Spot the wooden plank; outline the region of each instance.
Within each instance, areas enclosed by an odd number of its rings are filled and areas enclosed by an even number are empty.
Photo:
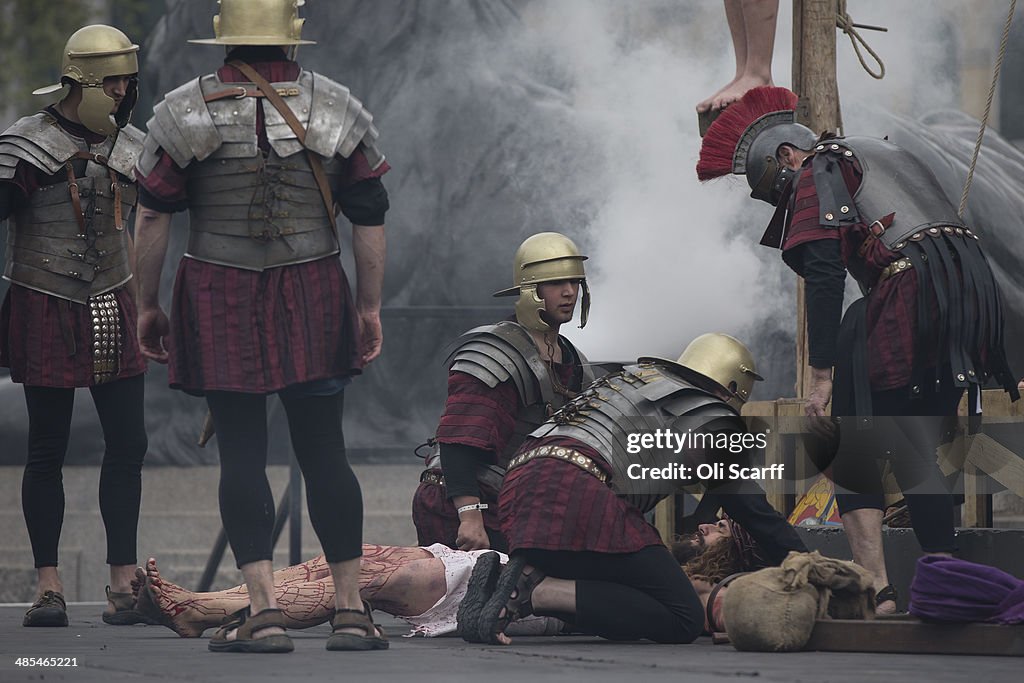
[[[795,391],[798,398],[806,395],[805,390],[809,377],[807,358],[808,354],[806,338],[805,291],[803,278],[797,278],[796,306],[797,310],[796,351],[796,374]],[[793,0],[791,84],[793,92],[798,93],[802,92],[804,79],[803,56],[803,28],[804,0]]]
[[[982,391],[982,400],[983,412],[987,417],[991,416],[996,417],[1019,418],[1024,417],[1024,401],[1011,402],[1008,394],[1004,391],[1000,389],[991,389]]]
[[[761,417],[770,418],[775,416],[775,407],[776,401],[751,401],[743,405],[741,411],[741,415],[745,417]]]
[[[809,463],[801,434],[805,428],[805,402],[801,399],[778,399],[777,404],[777,415],[776,426],[782,436],[782,456],[786,474],[784,480],[769,480],[768,485],[777,488],[782,494],[783,507],[778,509],[781,514],[787,518],[792,512],[801,496],[811,487],[817,476],[817,471]],[[786,492],[787,487],[791,488],[790,493]]]
[[[766,483],[766,496],[769,503],[779,512],[785,516],[786,502],[782,483],[769,479]],[[778,463],[784,463],[784,448],[783,435],[776,433],[773,438],[769,439],[765,451],[765,465],[770,465]],[[778,403],[774,407],[773,423],[778,423]]]
[[[670,545],[676,534],[675,522],[676,516],[676,503],[675,496],[669,495],[655,507],[655,526],[665,544]]]
[[[967,624],[938,624],[909,619],[866,620],[818,620],[804,651],[811,651],[965,655],[1006,656],[1024,656],[1024,625],[1013,626],[977,623]]]
[[[797,109],[797,122],[806,125],[816,133],[838,130],[839,124],[839,98],[836,71],[836,20],[839,0],[800,0],[794,2],[792,81],[794,90],[800,99]],[[805,295],[803,279],[798,279],[797,287],[796,374],[796,392],[800,399],[810,394],[811,377],[808,354]]]
[[[990,497],[985,495],[983,485],[984,473],[979,471],[975,465],[966,462],[963,468],[964,486],[964,500],[962,516],[963,527],[982,528],[990,527],[992,523],[991,516],[992,507]]]
[[[979,434],[970,438],[967,462],[997,481],[1019,497],[1024,497],[1024,460],[1015,453],[985,434]]]
[[[900,489],[893,470],[891,461],[885,460],[882,469],[882,489],[884,493],[884,504],[887,509],[904,499],[904,495]]]

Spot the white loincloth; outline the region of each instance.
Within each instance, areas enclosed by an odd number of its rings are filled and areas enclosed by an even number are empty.
[[[432,637],[457,635],[457,611],[466,592],[469,579],[478,558],[484,553],[495,551],[486,550],[468,551],[454,550],[440,543],[424,548],[442,562],[445,568],[446,594],[431,608],[419,616],[399,617],[411,624],[415,628],[405,637],[420,636]],[[507,634],[511,636],[526,636],[555,635],[561,631],[563,624],[560,620],[547,617],[530,616],[510,624]],[[499,553],[503,565],[509,560],[506,555]]]

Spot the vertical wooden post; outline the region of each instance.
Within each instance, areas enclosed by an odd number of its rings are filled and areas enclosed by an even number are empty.
[[[964,501],[961,520],[964,527],[975,528],[991,526],[991,499],[985,495],[983,483],[984,475],[972,462],[965,462],[963,469],[964,493]]]
[[[656,505],[654,512],[654,525],[666,546],[670,546],[676,535],[676,495],[670,495]]]
[[[836,74],[836,20],[839,0],[794,0],[793,37],[792,89],[800,98],[796,113],[797,122],[807,126],[817,133],[838,131],[839,125],[839,99]],[[807,397],[810,387],[804,283],[801,278],[797,288],[797,371],[796,391],[799,398]]]

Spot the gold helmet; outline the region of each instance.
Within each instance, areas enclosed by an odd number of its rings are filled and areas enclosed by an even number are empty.
[[[544,332],[551,328],[542,318],[541,313],[545,307],[544,301],[538,294],[538,285],[547,282],[566,280],[579,280],[582,292],[581,319],[580,328],[585,326],[589,315],[590,295],[583,263],[588,257],[581,254],[573,241],[564,235],[554,232],[546,232],[533,235],[522,243],[515,254],[513,272],[514,286],[495,293],[494,297],[520,295],[515,307],[517,321],[526,328]]]
[[[743,343],[729,335],[718,333],[708,333],[695,338],[674,362],[659,358],[641,358],[640,361],[655,361],[668,365],[684,378],[700,385],[703,381],[710,380],[718,387],[724,390],[732,397],[726,402],[738,412],[750,396],[755,381],[761,381],[765,379],[757,373],[752,355]]]
[[[82,98],[77,109],[78,118],[87,128],[99,134],[110,135],[127,124],[138,98],[137,82],[135,78],[139,70],[137,55],[139,48],[122,31],[110,26],[97,24],[84,27],[75,32],[67,41],[63,55],[61,71],[61,82],[35,90],[33,94],[40,95],[53,93],[64,87],[64,78],[82,86]],[[116,102],[103,91],[104,78],[113,76],[132,76],[128,88],[122,101],[112,118],[110,112]]]
[[[213,19],[215,38],[207,39],[195,39],[187,41],[196,44],[227,45],[260,45],[277,46],[311,44],[316,42],[301,39],[301,30],[305,20],[298,18],[298,7],[304,5],[304,0],[218,0],[220,11]]]

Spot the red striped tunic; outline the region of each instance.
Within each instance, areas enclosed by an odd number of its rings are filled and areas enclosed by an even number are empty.
[[[358,330],[349,284],[336,255],[315,261],[256,272],[184,258],[178,268],[171,314],[169,379],[171,386],[196,394],[211,390],[267,394],[293,385],[320,379],[345,377],[360,373]],[[177,166],[165,153],[151,173],[138,179],[141,186],[154,197],[169,204],[186,208],[188,171]],[[252,63],[253,67],[270,82],[295,80],[301,68],[293,61]],[[360,149],[349,158],[348,184],[379,176],[390,170],[386,162],[372,171]],[[223,66],[217,73],[223,82],[246,82],[245,77],[233,67]],[[257,133],[261,148],[268,148],[260,101],[257,107]]]
[[[169,385],[195,394],[210,390],[256,393],[270,393],[292,385],[319,379],[357,375],[361,366],[358,356],[357,327],[348,283],[337,256],[306,263],[256,272],[183,258],[178,268],[171,314]]]
[[[513,433],[521,401],[514,383],[510,380],[491,388],[478,379],[461,372],[450,372],[448,380],[448,398],[436,435],[439,442],[464,445],[482,449],[492,454],[500,454],[504,452]],[[422,482],[417,488],[413,502],[413,518],[421,545],[441,543],[454,548],[460,522],[456,510],[445,489],[436,483]],[[491,506],[482,512],[485,529],[501,531],[497,500],[483,491],[481,500]],[[559,380],[564,386],[570,386],[576,369],[575,363],[552,364]],[[507,464],[507,456],[491,461],[503,467]]]
[[[877,284],[868,296],[866,314],[866,329],[871,389],[877,391],[898,388],[910,384],[914,360],[915,332],[917,325],[917,302],[918,280],[916,271],[910,270]],[[884,268],[901,256],[885,247],[881,240],[874,240],[862,257],[857,253],[870,233],[863,223],[844,225],[838,229],[819,225],[819,203],[809,163],[797,181],[793,213],[783,246],[784,253],[801,244],[820,239],[840,239],[843,264],[855,279],[869,287],[874,285]],[[840,164],[848,188],[852,196],[860,185],[861,173],[853,162],[842,160]],[[924,368],[936,365],[936,355],[933,347],[928,358],[924,359]]]
[[[87,387],[94,385],[92,348],[93,336],[91,311],[88,306],[12,284],[0,308],[0,366],[9,368],[13,382],[34,386],[57,388]],[[145,363],[140,351],[136,332],[137,316],[135,305],[125,287],[115,291],[119,306],[121,330],[123,337],[118,378],[134,376],[145,372]],[[10,182],[17,186],[27,199],[42,186],[66,181],[63,170],[50,176],[24,162],[20,161]],[[105,137],[61,116],[54,106],[45,109],[71,135],[84,139],[90,144],[102,142]]]
[[[92,317],[90,307],[12,284],[0,309],[0,366],[10,368],[12,381],[32,386],[59,388],[89,387],[94,385],[92,348],[93,336]],[[137,316],[135,305],[126,287],[114,291],[119,306],[122,341],[118,379],[145,373],[145,362],[140,352],[136,330]]]
[[[609,486],[573,464],[555,458],[537,458],[512,470],[506,475],[499,498],[499,512],[502,530],[508,539],[510,551],[529,548],[548,550],[587,551],[607,553],[632,553],[648,546],[663,544],[659,533],[644,517],[640,510],[615,494]],[[600,466],[603,461],[596,451],[573,439],[561,437],[546,437],[542,439],[529,439],[520,447],[520,452],[546,445],[556,445],[574,449],[591,458]]]
[[[443,487],[433,483],[421,482],[415,492],[413,502],[413,519],[417,532],[417,543],[421,546],[428,546],[439,542],[451,548],[457,548],[457,539],[460,522],[456,508]],[[488,509],[482,511],[483,522],[486,529],[490,532],[501,531],[497,502],[489,496],[484,495],[481,500],[489,505]]]

